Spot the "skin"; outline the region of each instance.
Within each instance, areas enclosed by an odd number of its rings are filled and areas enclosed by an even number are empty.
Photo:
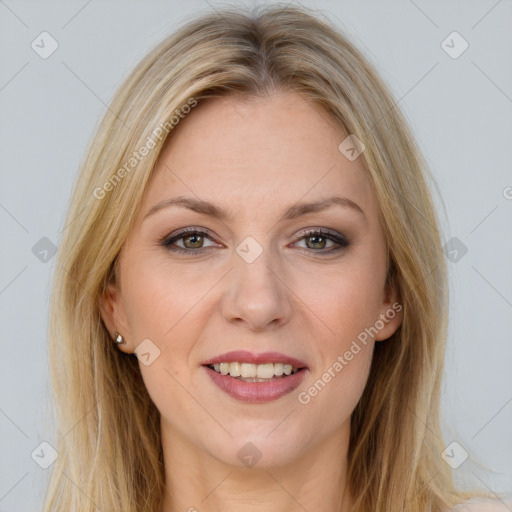
[[[161,414],[161,427],[166,475],[166,492],[161,512],[196,510],[249,511],[348,511],[354,498],[344,491],[350,417],[367,383],[374,343],[389,338],[402,322],[401,311],[385,324],[330,382],[305,405],[298,401],[299,392],[306,390],[348,349],[359,334],[388,312],[397,299],[395,290],[386,289],[386,244],[379,221],[377,200],[365,174],[361,157],[351,162],[337,149],[347,134],[313,103],[297,93],[280,91],[264,98],[222,97],[199,105],[179,123],[161,154],[145,193],[137,220],[121,252],[118,278],[101,300],[102,316],[110,332],[120,332],[127,341],[119,349],[131,354],[142,341],[149,338],[161,353],[149,366],[139,363],[147,390]],[[214,356],[239,348],[254,352],[277,351],[304,361],[308,367],[306,378],[299,388],[273,402],[243,403],[229,396],[212,383],[201,363]],[[168,206],[146,217],[152,206],[176,195],[211,201],[232,213],[233,218],[224,221],[177,206]],[[336,206],[289,220],[282,220],[284,210],[295,203],[314,201],[334,195],[343,196],[358,204],[365,214],[346,207]],[[191,252],[182,255],[160,245],[160,239],[185,227],[208,228],[213,237],[179,239],[173,244]],[[307,228],[325,228],[348,237],[349,247],[327,254],[337,243],[302,234]],[[246,262],[235,250],[248,235],[256,239],[263,251],[253,263]],[[262,456],[250,469],[236,455],[250,441]]]

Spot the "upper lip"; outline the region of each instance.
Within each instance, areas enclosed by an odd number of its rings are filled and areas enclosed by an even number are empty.
[[[216,364],[225,362],[229,363],[234,362],[258,364],[271,363],[276,363],[289,364],[299,369],[303,368],[307,368],[307,365],[302,361],[284,354],[276,352],[270,352],[254,353],[244,350],[237,350],[224,353],[207,360],[202,363],[204,365]]]

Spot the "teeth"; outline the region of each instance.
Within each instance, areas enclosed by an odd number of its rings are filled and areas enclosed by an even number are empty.
[[[289,364],[277,363],[271,363],[259,364],[232,362],[230,363],[225,362],[221,363],[216,363],[212,365],[215,371],[222,374],[240,378],[249,382],[263,382],[276,377],[287,376],[296,373],[299,369]]]
[[[241,377],[246,378],[253,378],[257,376],[257,369],[255,364],[243,363],[241,365]]]
[[[232,377],[236,377],[241,376],[241,364],[237,362],[232,362],[234,363],[230,363],[229,367],[230,365],[229,373]]]
[[[274,375],[274,364],[270,363],[266,364],[261,364],[257,365],[256,369],[258,378],[268,379],[273,377]]]

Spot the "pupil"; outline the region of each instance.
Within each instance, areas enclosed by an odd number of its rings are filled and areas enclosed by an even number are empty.
[[[192,242],[192,244],[195,248],[200,242],[202,237],[200,236],[195,235],[191,235],[187,237],[186,237],[185,241],[186,240],[196,239],[197,241],[196,242]]]
[[[325,241],[324,237],[317,236],[313,236],[308,238],[311,240],[313,240],[313,245],[317,245],[315,244],[320,243],[322,242],[315,242],[315,240],[323,240],[325,243]],[[323,245],[322,246],[323,248]]]

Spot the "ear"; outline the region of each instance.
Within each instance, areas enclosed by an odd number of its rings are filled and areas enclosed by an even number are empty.
[[[116,332],[122,335],[126,339],[126,344],[118,345],[119,350],[129,354],[133,352],[130,341],[130,331],[120,291],[118,287],[115,283],[111,282],[108,285],[104,293],[99,298],[99,308],[102,319],[112,339],[114,340]]]
[[[403,305],[399,300],[399,296],[395,279],[391,279],[385,286],[379,317],[376,321],[376,326],[379,330],[375,337],[375,341],[382,341],[386,340],[394,334],[403,321]]]

